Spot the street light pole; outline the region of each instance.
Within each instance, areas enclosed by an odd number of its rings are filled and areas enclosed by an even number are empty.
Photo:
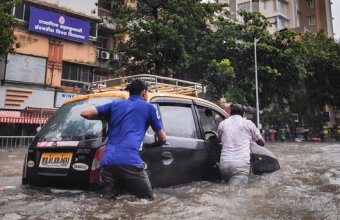
[[[256,108],[257,124],[257,128],[260,129],[260,122],[259,109],[259,105],[258,88],[258,81],[257,64],[257,52],[256,50],[257,46],[257,42],[260,40],[264,38],[269,37],[275,34],[275,33],[272,34],[264,36],[258,38],[254,37],[254,54],[255,70],[255,74],[256,98]],[[281,32],[282,30],[278,31]]]
[[[257,128],[260,129],[260,125],[259,112],[259,105],[258,88],[258,81],[257,64],[257,55],[256,46],[257,42],[262,38],[256,38],[255,36],[254,41],[254,54],[255,70],[255,79],[256,95],[256,110],[257,124]]]

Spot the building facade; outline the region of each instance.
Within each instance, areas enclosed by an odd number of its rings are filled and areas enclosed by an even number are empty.
[[[37,127],[42,126],[46,121],[66,99],[77,96],[92,82],[106,79],[115,73],[115,64],[120,59],[115,49],[122,35],[114,36],[115,23],[110,14],[111,1],[101,0],[27,0],[17,4],[13,10],[13,15],[18,19],[19,23],[14,29],[14,33],[20,46],[14,54],[10,54],[4,59],[0,60],[0,136],[11,135],[35,135]]]
[[[242,20],[238,13],[239,10],[252,11],[259,11],[274,25],[268,30],[272,33],[285,28],[292,29],[298,33],[309,32],[316,33],[320,31],[325,31],[329,37],[334,37],[332,21],[331,2],[330,0],[255,0],[218,0],[219,3],[227,3],[230,7],[232,17],[237,20]]]
[[[331,4],[332,4],[330,0],[299,0],[299,9],[300,25],[296,27],[296,31],[300,33],[303,32],[309,32],[316,33],[320,31],[325,31],[328,37],[334,38],[333,24],[332,19]]]

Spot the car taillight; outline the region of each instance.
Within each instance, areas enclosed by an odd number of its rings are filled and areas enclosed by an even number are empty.
[[[104,153],[105,145],[101,146],[97,149],[95,154],[94,157],[91,168],[90,177],[90,184],[99,184],[100,174],[100,165],[103,154]]]

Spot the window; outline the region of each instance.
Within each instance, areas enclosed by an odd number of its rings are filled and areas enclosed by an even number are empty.
[[[279,0],[278,3],[278,5],[277,10],[282,13],[286,13],[287,3],[281,0]]]
[[[28,4],[22,4],[18,3],[18,5],[17,3],[13,9],[13,14],[16,18],[20,20],[29,21],[30,13],[30,5]]]
[[[93,21],[90,21],[90,31],[89,35],[93,37],[97,37],[97,23]]]
[[[44,126],[37,137],[39,140],[50,141],[60,136],[61,140],[69,141],[70,140],[75,140],[79,141],[105,137],[106,129],[107,125],[104,121],[98,120],[87,120],[80,116],[80,112],[86,107],[89,106],[102,105],[113,101],[114,100],[121,100],[121,98],[115,97],[104,97],[100,98],[96,98],[81,100],[63,105]]]
[[[308,0],[307,2],[308,4],[309,9],[310,8],[314,8],[315,6],[315,0]]]
[[[111,10],[111,1],[109,0],[98,0],[98,7],[101,8],[108,10]]]
[[[279,29],[284,29],[287,25],[286,19],[285,19],[281,17],[277,17],[276,22],[276,28]]]
[[[212,112],[212,110],[203,108],[200,108],[198,109],[200,118],[202,125],[204,131],[210,131],[208,130],[217,131],[218,126],[214,119]]]
[[[199,117],[203,130],[206,139],[210,139],[209,138],[214,135],[211,133],[205,133],[208,131],[213,131],[217,133],[219,123],[225,118],[215,111],[209,108],[200,106],[197,108]]]
[[[250,3],[249,2],[245,2],[245,3],[238,4],[238,9],[241,10],[249,12],[250,10]]]
[[[278,11],[282,13],[286,13],[287,11],[287,5],[286,1],[282,0],[274,0],[274,11]]]
[[[108,42],[108,38],[106,37],[99,36],[98,35],[96,44],[97,48],[107,49]]]
[[[165,132],[168,136],[173,136],[187,138],[197,138],[197,132],[194,117],[191,106],[189,105],[170,105],[160,104],[159,108]]]
[[[100,28],[102,29],[98,29],[98,33],[97,40],[96,44],[97,48],[105,49],[109,49],[108,47],[109,43],[109,39],[108,37],[110,33],[109,34],[107,30]]]
[[[82,87],[84,83],[88,83],[93,81],[93,71],[91,67],[83,65],[74,64],[65,62],[64,64],[63,62],[63,69],[62,76],[61,85],[66,86],[75,86]]]
[[[308,20],[309,25],[315,25],[316,21],[315,16],[310,16],[309,15]]]

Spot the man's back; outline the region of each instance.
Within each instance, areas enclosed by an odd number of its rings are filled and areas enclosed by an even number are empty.
[[[221,139],[223,145],[221,153],[221,162],[237,161],[244,162],[250,162],[250,150],[249,148],[251,140],[257,140],[261,138],[261,135],[258,130],[252,122],[243,118],[239,115],[233,115],[219,124],[219,132]]]
[[[115,102],[101,107],[97,107],[99,114],[107,117],[109,125],[108,141],[106,145],[105,153],[101,164],[120,165],[125,165],[142,166],[142,161],[139,154],[139,149],[142,143],[146,131],[150,122],[155,130],[161,128],[161,124],[152,122],[157,120],[151,120],[156,117],[151,114],[156,115],[156,111],[152,105],[146,102],[139,96],[132,96],[127,100]]]

